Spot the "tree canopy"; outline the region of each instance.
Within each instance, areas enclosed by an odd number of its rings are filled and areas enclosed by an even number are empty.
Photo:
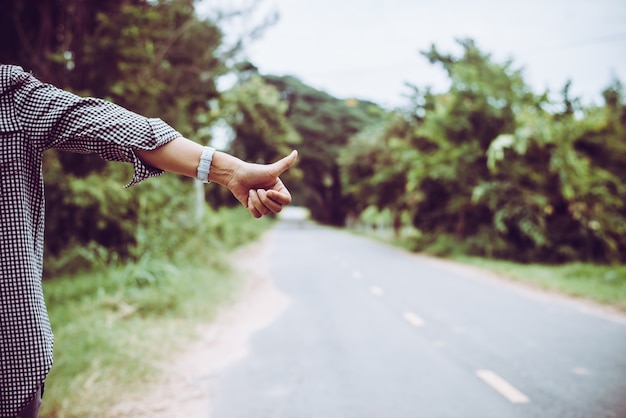
[[[430,62],[442,66],[451,81],[448,92],[434,95],[429,89],[412,88],[411,106],[401,119],[391,118],[386,125],[353,137],[343,157],[344,170],[355,201],[376,206],[391,209],[397,220],[404,213],[410,215],[412,225],[423,234],[415,245],[420,250],[435,242],[450,239],[461,242],[469,253],[527,261],[624,261],[626,257],[626,224],[624,154],[626,112],[621,84],[616,80],[604,91],[605,106],[583,108],[569,96],[569,83],[565,84],[560,102],[550,102],[546,94],[534,94],[511,62],[496,63],[470,40],[461,40],[462,53],[459,57],[441,53],[435,46],[423,54]]]
[[[526,261],[562,261],[625,262],[626,254],[626,112],[623,84],[612,79],[603,92],[604,104],[583,106],[570,92],[570,82],[565,80],[559,99],[553,101],[547,92],[534,93],[512,61],[497,62],[470,39],[458,40],[462,52],[453,56],[433,46],[421,55],[442,69],[450,81],[447,91],[434,93],[428,86],[410,86],[406,108],[390,110],[357,98],[337,98],[288,75],[259,74],[253,63],[239,61],[236,48],[226,48],[219,20],[198,17],[192,0],[113,0],[104,2],[68,0],[12,0],[4,4],[0,20],[0,62],[20,65],[45,81],[81,94],[106,98],[146,116],[162,118],[186,136],[205,143],[212,140],[212,125],[225,124],[233,135],[226,149],[244,159],[261,163],[271,162],[296,147],[301,154],[296,170],[289,170],[287,182],[296,203],[308,207],[316,221],[339,226],[374,209],[388,213],[398,234],[405,226],[414,230],[412,246],[419,251],[434,245],[446,251],[461,246],[467,253]],[[163,209],[169,195],[194,196],[193,186],[173,175],[155,185],[139,185],[135,193],[120,193],[120,187],[130,176],[129,167],[114,166],[98,159],[53,152],[46,155],[44,166],[47,191],[47,254],[57,256],[73,248],[94,248],[116,257],[132,257],[143,228],[158,223],[151,204]],[[224,191],[206,192],[206,199],[213,205],[234,204]],[[226,74],[236,77],[233,87],[220,91],[218,80]]]
[[[270,114],[274,120],[264,120],[270,129],[257,135],[268,140],[256,146],[256,157],[273,158],[284,149],[281,144],[296,137],[287,125],[274,124],[281,119],[277,94],[268,99],[263,91],[254,91],[260,83],[239,86],[223,97],[217,86],[220,76],[236,72],[237,50],[224,45],[220,22],[198,17],[192,0],[114,0],[105,2],[66,0],[12,0],[5,3],[0,18],[0,62],[19,65],[44,81],[85,96],[94,96],[110,100],[142,115],[161,118],[189,138],[206,142],[211,140],[205,128],[217,120],[248,112],[249,99],[259,99],[254,108],[266,113],[254,116],[257,123]],[[133,191],[123,191],[122,186],[131,176],[129,166],[107,163],[97,157],[50,151],[45,155],[44,176],[46,183],[46,256],[60,257],[67,251],[69,259],[86,251],[112,258],[137,256],[142,227],[156,227],[160,219],[170,216],[180,202],[171,196],[190,196],[191,207],[195,195],[191,183],[172,175],[160,180],[157,188],[152,181],[135,187]],[[250,126],[247,122],[235,128],[244,136],[259,128]],[[222,112],[213,105],[223,99],[225,104]],[[151,212],[159,210],[160,217],[153,217]],[[249,141],[244,151],[253,149]]]
[[[338,159],[341,149],[346,146],[350,137],[381,117],[382,111],[378,106],[372,103],[355,99],[339,99],[305,84],[296,78],[289,76],[264,76],[266,82],[277,88],[288,105],[287,115],[290,122],[302,138],[302,142],[299,147],[300,155],[298,165],[304,173],[303,184],[296,188],[296,197],[310,209],[314,219],[332,225],[343,225],[349,209],[348,195],[344,192]]]

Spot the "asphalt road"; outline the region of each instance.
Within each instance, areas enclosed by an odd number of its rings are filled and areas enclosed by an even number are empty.
[[[249,355],[225,371],[218,382],[211,418],[414,418],[418,417],[541,418],[626,418],[626,322],[565,299],[532,291],[419,257],[339,230],[285,222],[275,229],[269,269],[278,289],[290,298],[290,305],[278,319],[252,336]]]

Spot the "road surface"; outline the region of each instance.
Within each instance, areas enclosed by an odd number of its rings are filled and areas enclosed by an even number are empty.
[[[626,418],[626,322],[621,317],[604,314],[581,303],[531,290],[412,254],[343,231],[294,222],[283,222],[274,230],[268,266],[276,287],[289,298],[289,305],[275,321],[252,336],[248,355],[222,372],[216,386],[211,418],[423,418],[530,418]]]

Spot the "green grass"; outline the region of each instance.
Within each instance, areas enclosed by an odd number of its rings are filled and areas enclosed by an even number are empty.
[[[475,266],[518,281],[530,283],[545,289],[557,291],[568,295],[591,300],[612,306],[626,312],[626,265],[599,265],[583,263],[571,263],[560,265],[530,264],[523,264],[505,261],[457,255],[451,258],[457,261]]]
[[[153,242],[144,245],[146,253],[135,262],[110,266],[44,282],[44,292],[55,337],[55,362],[46,383],[46,391],[41,413],[42,418],[106,417],[112,405],[130,396],[143,394],[149,387],[148,382],[158,377],[160,372],[159,363],[167,359],[194,339],[199,325],[209,323],[221,307],[233,300],[242,282],[228,263],[227,254],[239,245],[256,240],[271,223],[261,220],[255,220],[245,211],[238,208],[209,214],[207,222],[169,256],[164,253],[174,251],[166,244],[176,239],[170,234],[152,237]]]
[[[543,264],[526,264],[464,255],[464,245],[447,236],[441,236],[434,240],[432,244],[424,247],[422,252],[429,255],[449,259],[477,267],[504,277],[536,286],[548,290],[555,291],[568,295],[601,303],[626,312],[626,265],[601,265],[578,262],[559,265]],[[365,233],[371,238],[397,246],[410,251],[415,247],[416,235],[404,234],[401,239],[395,239],[391,235],[383,236],[379,234]]]
[[[41,417],[76,417],[99,416],[97,411],[105,412],[112,401],[118,401],[124,394],[141,389],[142,385],[158,372],[157,363],[182,346],[193,337],[196,324],[211,321],[219,307],[228,302],[237,290],[239,282],[227,268],[212,266],[187,266],[158,284],[140,288],[125,285],[118,280],[124,273],[125,267],[118,267],[102,273],[88,274],[47,282],[45,288],[49,306],[49,314],[55,334],[55,362],[47,383],[45,400]],[[81,292],[78,298],[77,289]]]

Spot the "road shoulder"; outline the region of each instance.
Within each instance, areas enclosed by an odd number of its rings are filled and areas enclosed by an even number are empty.
[[[241,248],[231,255],[232,263],[238,274],[243,276],[244,284],[234,304],[223,309],[214,321],[198,326],[198,340],[192,342],[184,351],[176,353],[168,362],[158,365],[162,371],[160,379],[150,384],[149,395],[142,399],[127,400],[115,406],[108,416],[116,418],[137,418],[206,417],[210,416],[211,402],[216,383],[222,371],[247,355],[250,337],[257,331],[267,326],[279,316],[287,307],[289,303],[288,298],[276,289],[269,274],[268,254],[271,249],[273,235],[270,230],[259,241]]]

